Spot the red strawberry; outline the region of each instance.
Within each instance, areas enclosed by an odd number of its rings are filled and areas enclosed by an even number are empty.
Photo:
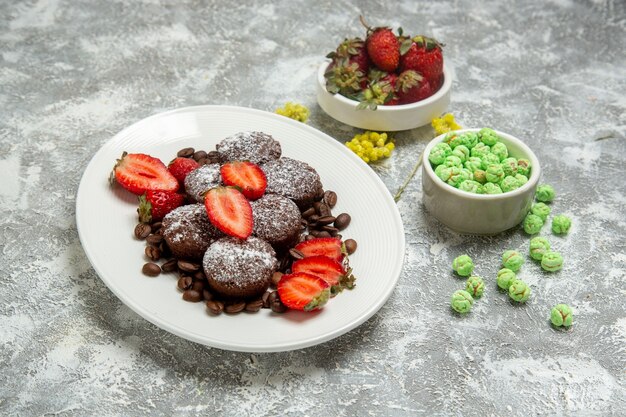
[[[341,239],[330,237],[328,238],[317,238],[299,243],[295,248],[299,251],[306,257],[317,256],[319,255],[328,257],[340,263],[343,258]]]
[[[365,46],[365,42],[359,37],[350,39],[346,38],[337,48],[337,50],[330,53],[325,57],[332,59],[334,62],[347,61],[347,66],[353,63],[357,63],[357,68],[361,73],[366,74],[369,68],[369,58]]]
[[[182,205],[185,199],[184,196],[175,192],[165,191],[154,191],[150,190],[139,197],[139,206],[138,211],[139,217],[139,221],[143,223],[148,223],[162,220],[165,215],[176,208]]]
[[[404,104],[413,103],[425,99],[433,94],[433,90],[427,80],[414,70],[406,70],[399,75],[396,84],[396,92],[399,104]]]
[[[342,264],[328,257],[319,255],[307,257],[296,261],[292,264],[291,269],[293,273],[297,273],[302,272],[317,276],[325,280],[331,287],[331,296],[340,292],[345,288],[353,289],[355,280],[351,273],[351,270],[346,271]]]
[[[189,158],[178,157],[172,160],[168,166],[168,169],[173,176],[177,179],[180,185],[183,185],[186,177],[190,172],[198,168],[199,164],[193,159]]]
[[[375,110],[378,105],[385,105],[398,104],[395,95],[395,87],[397,76],[393,73],[388,73],[378,70],[371,70],[368,75],[370,81],[368,87],[356,96],[356,100],[360,102],[356,109],[363,109],[368,108]]]
[[[400,58],[400,71],[411,70],[416,71],[426,78],[434,91],[438,90],[443,80],[443,64],[442,45],[434,39],[422,36],[417,36],[412,39],[412,44],[406,53]]]
[[[286,307],[297,310],[310,311],[318,309],[324,306],[327,302],[330,296],[330,287],[328,283],[321,278],[303,272],[283,275],[278,284],[277,289],[280,300]]]
[[[252,210],[250,204],[244,195],[240,191],[233,187],[217,187],[209,190],[205,196],[205,205],[209,219],[217,228],[228,235],[242,239],[246,239],[252,233],[253,225]]]
[[[369,28],[361,15],[361,22],[367,29],[366,48],[371,62],[383,71],[391,72],[395,71],[399,64],[400,58],[400,43],[395,35],[390,28],[386,27]]]
[[[247,199],[254,200],[260,198],[264,193],[267,186],[267,180],[265,174],[259,166],[249,161],[237,162],[227,162],[221,167],[220,171],[223,182],[226,185],[238,187]]]
[[[136,195],[143,195],[147,190],[177,191],[179,187],[178,181],[167,169],[163,162],[156,158],[145,154],[129,154],[125,151],[117,162],[110,177],[111,184],[115,180],[124,188]]]

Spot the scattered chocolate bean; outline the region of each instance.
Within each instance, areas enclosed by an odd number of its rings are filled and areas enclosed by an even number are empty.
[[[179,260],[178,263],[178,268],[183,271],[188,272],[193,272],[191,273],[198,271],[201,267],[197,264],[181,260]]]
[[[271,291],[269,293],[267,301],[270,305],[277,300],[279,300],[279,295],[277,291]]]
[[[161,271],[161,268],[156,264],[151,262],[147,262],[149,263],[144,264],[142,268],[143,275],[144,274],[148,276],[154,277],[159,275]]]
[[[208,300],[206,304],[207,308],[211,313],[215,315],[219,315],[224,309],[224,305],[223,302],[214,300]]]
[[[192,155],[193,159],[197,162],[203,159],[206,159],[207,155],[207,153],[206,152],[202,150],[198,150]]]
[[[349,225],[351,221],[351,216],[346,213],[342,213],[337,216],[337,217],[334,223],[335,227],[339,230],[343,230]]]
[[[305,236],[305,241],[308,241],[316,238],[317,237],[312,234],[309,234]]]
[[[217,163],[221,162],[221,156],[219,152],[217,151],[210,151],[207,155],[208,160],[209,158],[210,163]]]
[[[193,156],[195,152],[194,148],[190,147],[186,147],[188,148],[184,148],[178,151],[177,156],[179,157],[188,158]]]
[[[245,309],[246,311],[251,312],[257,312],[263,307],[264,303],[262,299],[258,299],[258,300],[251,301],[246,304]]]
[[[240,312],[244,310],[246,306],[246,303],[242,301],[225,306],[224,311],[229,314],[235,314]]]
[[[316,213],[316,209],[314,207],[310,207],[303,212],[302,213],[302,217],[306,219],[307,218]]]
[[[185,301],[194,302],[198,302],[202,301],[203,298],[201,293],[193,289],[188,289],[183,292],[183,296],[182,297]]]
[[[263,307],[264,308],[269,308],[270,303],[269,302],[269,297],[271,294],[271,292],[267,291],[262,295]]]
[[[200,295],[203,291],[205,286],[203,281],[193,281],[191,289],[192,289],[200,293]]]
[[[141,240],[145,239],[149,236],[152,231],[152,229],[150,225],[145,223],[138,223],[135,228],[134,230],[134,234],[136,238]]]
[[[156,246],[160,245],[160,244],[163,240],[163,236],[159,234],[151,234],[146,238],[146,242],[151,245]]]
[[[276,313],[284,313],[287,309],[287,307],[279,300],[281,299],[278,299],[273,302],[270,305],[271,310]]]
[[[333,208],[336,205],[337,201],[337,194],[333,191],[327,190],[326,192],[325,190],[323,197],[323,201],[329,208]]]
[[[318,236],[320,238],[324,238],[331,237],[331,235],[328,231],[322,230],[323,231],[319,231]]]
[[[206,277],[203,271],[201,270],[197,270],[193,275],[194,280],[197,280],[202,281],[206,280]]]
[[[322,231],[324,231],[328,232],[331,236],[333,236],[337,234],[339,230],[337,228],[330,225],[325,225],[321,227]]]
[[[177,284],[178,288],[184,291],[192,288],[193,283],[193,279],[191,277],[187,276],[181,276],[178,281]]]
[[[279,271],[275,271],[277,272],[274,272],[271,278],[271,281],[274,286],[277,286],[279,282],[283,275],[283,273]]]
[[[202,166],[203,165],[209,164],[210,162],[211,161],[207,158],[203,158],[197,161],[198,165]]]
[[[157,230],[161,228],[162,227],[162,223],[161,221],[157,221],[152,224],[152,228],[153,230]]]
[[[355,252],[357,248],[357,242],[353,239],[348,239],[344,241],[345,248],[346,247],[347,254],[351,254]]]
[[[309,225],[316,224],[318,219],[320,218],[320,216],[316,214],[312,214],[314,215],[309,216],[308,221]]]
[[[335,222],[336,220],[336,218],[334,216],[330,215],[328,216],[323,216],[317,219],[317,225],[321,225],[322,226],[330,224]]]
[[[157,261],[159,260],[161,256],[161,252],[159,248],[158,247],[149,245],[150,246],[146,246],[145,250],[145,254],[149,259],[153,261]]]
[[[209,290],[205,289],[202,292],[202,293],[204,300],[208,301],[213,299],[214,297],[212,293]]]
[[[317,201],[313,203],[313,207],[318,215],[320,214],[319,209],[322,203],[323,202]]]
[[[302,259],[304,258],[304,254],[300,251],[294,248],[291,248],[289,251],[290,256],[295,259]]]
[[[318,211],[320,216],[323,217],[331,216],[332,215],[331,210],[328,205],[324,204],[326,203],[321,203]]]
[[[175,259],[171,259],[167,261],[161,266],[161,268],[163,272],[173,272],[178,269],[177,264],[177,260]]]

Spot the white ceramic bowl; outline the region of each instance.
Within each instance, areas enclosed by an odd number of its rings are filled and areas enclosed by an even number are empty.
[[[444,65],[444,81],[442,86],[434,95],[415,103],[402,105],[380,106],[375,110],[367,109],[357,109],[358,102],[347,98],[339,94],[331,94],[326,89],[326,82],[324,74],[330,62],[325,62],[320,67],[317,75],[317,100],[321,108],[329,115],[335,119],[346,124],[363,129],[379,131],[398,131],[411,129],[430,124],[433,118],[442,116],[450,102],[450,95],[452,82],[450,73]]]
[[[531,207],[541,172],[540,164],[535,154],[520,140],[506,133],[496,131],[512,157],[529,159],[531,166],[531,173],[528,182],[520,188],[506,193],[490,195],[465,192],[447,184],[436,176],[428,158],[433,147],[442,140],[445,135],[441,135],[432,140],[425,149],[423,157],[422,171],[423,201],[426,208],[434,217],[454,231],[467,234],[492,235],[505,231],[519,224],[524,218]],[[457,132],[477,131],[480,129],[464,129]]]

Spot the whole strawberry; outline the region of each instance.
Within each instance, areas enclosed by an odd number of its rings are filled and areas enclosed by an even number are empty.
[[[193,159],[189,158],[178,157],[172,160],[168,166],[168,169],[172,175],[176,178],[181,186],[182,186],[187,175],[192,171],[198,168],[199,164]]]
[[[412,38],[412,44],[406,53],[401,56],[399,65],[400,71],[413,70],[424,76],[434,91],[437,91],[443,82],[443,64],[442,45],[434,39],[419,35]]]
[[[395,35],[390,28],[384,27],[370,28],[365,22],[361,15],[361,22],[367,29],[367,33],[366,44],[367,52],[372,63],[380,69],[387,72],[393,72],[398,68],[400,60],[400,43]]]
[[[433,90],[425,77],[424,77],[414,70],[406,70],[399,75],[396,84],[396,93],[399,104],[407,104],[416,102],[425,99],[433,94]]]
[[[342,65],[347,65],[356,64],[358,69],[362,74],[366,74],[369,69],[369,58],[365,46],[365,42],[359,37],[349,39],[347,38],[338,46],[336,50],[328,54],[326,57],[333,60],[333,65],[337,65],[339,62]]]
[[[184,201],[184,196],[175,192],[167,191],[148,191],[139,197],[139,208],[138,206],[139,221],[143,223],[149,223],[162,220],[165,215],[176,208],[182,205]]]
[[[354,62],[350,63],[346,60],[340,60],[331,63],[325,73],[324,76],[326,80],[326,90],[332,94],[336,94],[338,93],[349,98],[355,98],[358,93],[366,86],[367,79],[365,73],[360,70],[358,64]]]
[[[392,84],[396,78],[395,74],[390,74],[380,79],[374,79],[369,83],[368,87],[359,94],[356,98],[359,102],[356,109],[364,109],[369,108],[375,111],[378,105],[384,105],[397,104],[394,86]]]

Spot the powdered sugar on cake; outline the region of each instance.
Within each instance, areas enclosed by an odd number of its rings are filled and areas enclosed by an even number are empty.
[[[266,240],[272,244],[290,242],[299,235],[301,215],[299,210],[295,203],[289,199],[277,194],[267,194],[260,199],[251,202],[253,212],[254,224],[254,228],[253,233],[260,238]]]
[[[200,203],[204,201],[204,194],[210,189],[221,185],[220,164],[214,163],[210,164],[204,165],[190,172],[185,179],[184,186],[185,184],[185,190],[191,198]]]
[[[281,144],[270,135],[263,132],[252,131],[250,132],[239,132],[222,140],[216,147],[224,162],[229,161],[250,161],[257,164],[261,164],[281,157]]]
[[[323,190],[321,180],[318,173],[309,165],[304,162],[286,157],[271,161],[261,166],[267,177],[267,187],[266,192],[278,194],[291,199],[301,208],[309,204],[314,200],[315,196],[320,194]]]

